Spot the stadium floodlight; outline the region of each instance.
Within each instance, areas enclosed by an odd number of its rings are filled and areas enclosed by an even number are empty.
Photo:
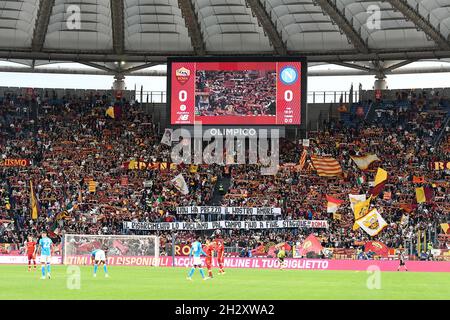
[[[84,265],[92,263],[91,258],[91,254],[93,250],[100,249],[106,251],[107,259],[108,264],[113,265],[136,266],[159,266],[159,262],[160,250],[159,251],[160,240],[158,236],[152,235],[89,235],[65,234],[63,241],[63,264],[68,265]]]

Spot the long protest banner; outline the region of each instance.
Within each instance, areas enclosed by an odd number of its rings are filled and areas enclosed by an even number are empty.
[[[202,222],[164,222],[160,223],[142,222],[123,222],[123,228],[133,230],[141,230],[145,231],[162,230],[170,231],[175,230],[204,230],[227,229],[264,229],[287,228],[328,228],[328,222],[325,220],[274,220],[272,221],[224,221]]]
[[[281,208],[263,207],[229,207],[207,206],[190,206],[188,207],[177,207],[177,214],[183,215],[196,214],[211,214],[234,215],[270,215],[274,216],[277,215],[281,215]]]

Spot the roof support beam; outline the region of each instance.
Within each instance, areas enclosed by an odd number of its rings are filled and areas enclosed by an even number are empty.
[[[0,72],[15,73],[22,73],[61,74],[69,74],[92,75],[97,75],[114,76],[115,72],[108,72],[99,70],[87,69],[56,68],[50,68],[38,67],[33,69],[28,67],[22,67],[0,66]],[[356,70],[310,70],[307,75],[312,77],[329,76],[355,76],[376,75],[376,71],[369,71],[371,72]],[[393,70],[387,73],[388,75],[409,74],[442,73],[450,73],[450,66],[439,66],[431,67],[427,66],[427,67],[406,68]],[[166,77],[167,73],[166,70],[151,70],[147,71],[144,71],[132,73],[124,73],[124,75],[133,76],[158,77]]]
[[[27,60],[62,61],[81,62],[112,62],[123,61],[133,63],[166,62],[168,56],[192,56],[192,52],[128,52],[122,55],[117,55],[112,52],[68,52],[56,51],[38,52],[19,50],[9,50],[0,48],[0,59],[17,61],[22,59]],[[324,54],[323,52],[302,52],[292,51],[289,55],[298,56],[306,56],[309,62],[325,62],[330,63],[352,61],[373,61],[377,60],[390,61],[395,60],[446,59],[450,58],[450,51],[446,50],[431,50],[428,48],[417,48],[406,51],[398,50],[385,50],[373,51],[368,54],[364,54],[350,51],[331,51]],[[272,56],[273,52],[249,52],[245,54],[234,52],[227,55],[248,56],[252,56],[256,55],[263,56]],[[211,55],[223,56],[223,52],[211,53]]]
[[[152,63],[148,63],[141,65],[140,65],[126,69],[123,70],[124,73],[131,73],[145,69],[153,67],[161,64],[162,63],[154,62],[150,62]]]
[[[362,38],[360,34],[356,31],[351,23],[347,19],[343,13],[338,9],[333,1],[329,0],[314,0],[323,10],[338,26],[346,35],[355,48],[361,53],[369,53],[369,49],[365,42]]]
[[[206,55],[206,47],[203,38],[200,25],[198,21],[198,18],[191,0],[178,0],[179,7],[181,11],[185,21],[191,41],[192,46],[197,56],[198,55]]]
[[[363,66],[357,64],[345,62],[330,62],[330,64],[340,65],[341,66],[359,70],[366,71],[368,72],[373,70],[372,68]]]
[[[405,17],[407,19],[411,21],[439,46],[443,50],[450,50],[450,44],[440,32],[436,28],[405,1],[401,0],[385,0],[395,9],[402,13]]]
[[[115,54],[120,55],[124,53],[124,46],[125,48],[124,39],[125,30],[124,15],[124,0],[110,0],[112,24],[113,46]]]
[[[32,42],[32,51],[42,51],[45,41],[47,31],[52,11],[53,5],[54,7],[55,0],[41,0],[39,5],[39,9],[37,14],[34,31]]]
[[[81,64],[94,68],[105,71],[106,72],[114,72],[114,70],[109,68],[105,66],[90,62],[80,62]]]
[[[406,60],[390,65],[391,66],[386,66],[385,70],[386,72],[390,72],[391,71],[407,65],[411,63],[415,62],[415,60]]]
[[[36,68],[22,67],[0,66],[0,72],[15,73],[30,73],[53,74],[68,74],[91,75],[95,75],[114,76],[118,74],[112,70],[108,71],[103,70],[83,69],[61,68],[52,68],[38,67]],[[128,71],[124,71],[123,75],[136,76],[143,76],[150,77],[148,76],[159,77],[165,77],[168,73],[164,70],[151,70],[147,71],[133,73],[129,73]]]
[[[261,4],[260,0],[246,0],[247,3],[256,17],[258,21],[262,26],[269,39],[273,46],[277,54],[282,55],[287,55],[287,47],[277,29],[270,16],[267,12],[263,5]]]

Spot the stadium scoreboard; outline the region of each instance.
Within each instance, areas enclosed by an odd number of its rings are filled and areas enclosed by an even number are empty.
[[[301,125],[306,109],[306,84],[307,66],[305,58],[289,57],[211,57],[205,58],[168,58],[168,106],[170,110],[171,125],[193,125],[199,121],[204,125],[265,125],[280,126]]]

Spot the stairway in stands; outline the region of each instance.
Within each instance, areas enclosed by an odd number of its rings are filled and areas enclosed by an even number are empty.
[[[231,178],[228,176],[221,176],[223,177],[219,177],[214,190],[213,195],[210,201],[209,200],[209,205],[216,206],[220,206],[223,197],[228,191],[230,187],[231,183]],[[224,189],[223,195],[220,191],[220,185],[222,184]]]
[[[450,135],[445,130],[447,126],[450,126],[450,109],[449,111],[445,119],[444,119],[441,131],[436,136],[433,142],[433,146],[437,146],[441,143],[442,143],[445,150],[450,147]]]
[[[350,106],[349,112],[343,113],[341,113],[341,117],[340,118],[342,122],[343,120],[344,125],[349,126],[353,126],[354,124],[354,122],[352,120],[352,114],[353,116],[354,120],[358,106],[362,105],[364,110],[364,113],[366,116],[370,108],[370,105],[367,103],[361,104],[355,103]]]

